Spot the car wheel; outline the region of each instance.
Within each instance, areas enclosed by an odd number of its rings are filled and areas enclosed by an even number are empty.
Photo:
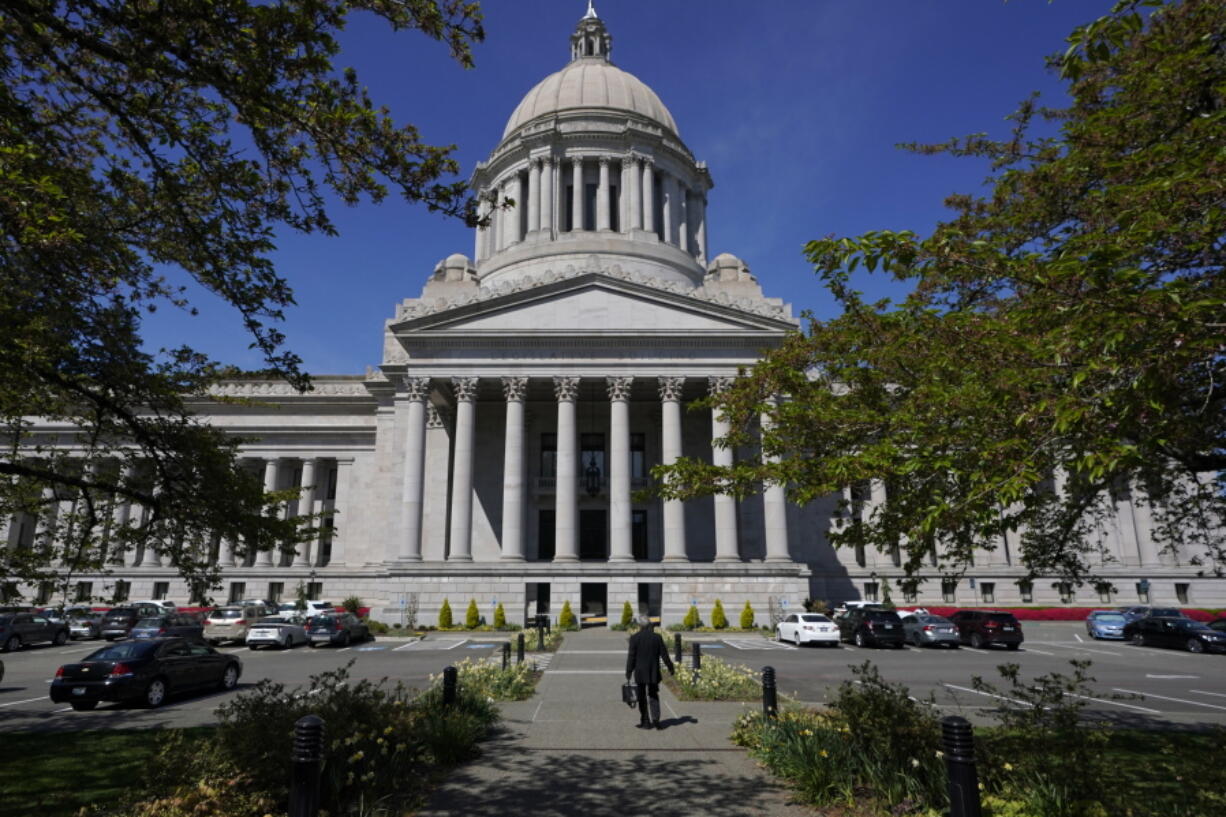
[[[911,641],[914,646],[918,647],[922,647],[922,640],[919,634],[917,632],[912,634]]]
[[[220,684],[221,689],[228,691],[234,689],[238,684],[239,671],[237,666],[233,664],[229,664],[225,669]]]
[[[87,711],[95,709],[97,705],[97,701],[73,701],[69,703],[74,711]]]
[[[351,646],[351,636],[349,632],[346,632],[340,646],[343,648]]]
[[[155,708],[159,706],[164,702],[167,690],[165,681],[161,678],[155,678],[150,683],[145,692],[144,699],[145,705],[149,708]]]
[[[249,650],[250,650],[254,651],[258,649],[258,646],[254,644],[248,644],[247,646]]]
[[[1194,653],[1200,653],[1204,651],[1204,646],[1196,637],[1188,640],[1186,646],[1188,651]]]
[[[282,641],[280,645],[281,649],[286,650],[290,649],[292,646],[292,640],[289,636],[285,636],[287,637]]]
[[[979,633],[972,633],[970,640],[970,646],[975,649],[982,649],[984,646],[984,641],[982,637]]]
[[[314,641],[310,641],[312,642],[309,642],[309,646],[313,649],[318,647],[318,642]]]
[[[56,646],[61,646],[68,642],[68,632],[64,630],[61,630],[56,633],[52,643]]]
[[[854,642],[857,647],[863,648],[867,646],[867,642],[862,632],[856,632],[854,638]]]
[[[1006,645],[1008,650],[1015,651],[1020,648],[1020,643],[1010,643]]]
[[[14,635],[4,642],[3,652],[14,652],[19,649],[21,645],[20,636]]]
[[[1134,645],[1139,646],[1145,646],[1145,641],[1144,637],[1142,633],[1135,633],[1132,640]]]

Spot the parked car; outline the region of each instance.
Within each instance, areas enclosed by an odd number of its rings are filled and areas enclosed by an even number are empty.
[[[100,638],[105,611],[79,610],[73,612],[68,618],[68,623],[70,638],[74,639],[81,638]]]
[[[1085,620],[1087,632],[1092,639],[1125,639],[1124,630],[1127,620],[1121,612],[1110,610],[1096,610],[1090,612]]]
[[[985,648],[994,644],[1002,644],[1010,650],[1017,650],[1024,641],[1021,625],[1011,613],[991,610],[958,610],[948,618],[957,627],[960,643],[967,644],[976,649]]]
[[[889,646],[900,649],[904,647],[904,633],[902,623],[898,614],[891,610],[863,607],[849,609],[846,614],[836,619],[840,632],[841,640],[854,642],[857,647],[878,646]]]
[[[136,639],[167,637],[182,637],[197,640],[203,640],[204,628],[202,623],[190,615],[177,613],[148,617],[140,619],[130,632],[130,637]]]
[[[220,653],[205,643],[179,638],[161,638],[145,640],[133,640],[107,646],[92,653],[79,663],[67,664],[58,669],[50,687],[50,700],[59,703],[68,702],[74,710],[92,710],[100,701],[136,701],[150,707],[160,706],[169,695],[200,688],[234,689],[243,670],[238,657]]]
[[[1181,648],[1196,653],[1207,651],[1218,652],[1226,652],[1226,634],[1210,627],[1206,624],[1183,617],[1148,616],[1136,622],[1131,642],[1139,646],[1155,646]]]
[[[929,613],[919,611],[901,616],[905,640],[918,647],[927,646],[944,646],[956,649],[959,647],[959,635],[956,627],[949,619]]]
[[[280,616],[262,618],[250,627],[246,640],[247,645],[252,651],[262,646],[273,646],[285,649],[311,642],[306,630],[303,621],[296,621]]]
[[[210,643],[215,645],[225,641],[245,642],[250,626],[264,616],[262,608],[250,605],[219,607],[212,611],[204,623],[204,636]]]
[[[353,643],[370,639],[371,635],[368,626],[351,613],[345,612],[312,616],[308,621],[306,629],[310,638],[310,644],[313,648],[323,644],[333,644],[345,647]]]
[[[143,600],[131,603],[132,606],[143,607],[148,606],[158,608],[163,612],[167,612],[172,613],[177,611],[177,606],[175,602],[168,600],[163,599],[159,600]]]
[[[264,616],[275,615],[279,610],[279,603],[265,599],[244,599],[231,606],[255,607],[260,611],[260,615]]]
[[[1136,623],[1141,620],[1152,617],[1173,618],[1187,618],[1179,608],[1167,608],[1144,606],[1134,606],[1123,610],[1126,621],[1123,630],[1124,640],[1132,640],[1136,631]]]
[[[116,607],[107,612],[102,619],[101,628],[101,636],[108,641],[127,638],[135,625],[142,619],[157,612],[147,607],[139,608],[132,606]]]
[[[31,613],[0,614],[0,651],[13,652],[25,645],[48,642],[58,646],[67,642],[69,638],[68,626],[62,622],[54,622],[42,616]]]
[[[816,613],[791,613],[779,622],[776,628],[778,641],[791,641],[799,646],[810,643],[817,643],[824,646],[839,647],[839,628],[828,616]]]

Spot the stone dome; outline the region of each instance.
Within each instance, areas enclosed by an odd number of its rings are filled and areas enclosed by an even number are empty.
[[[561,112],[602,109],[633,113],[659,124],[674,134],[678,134],[677,126],[671,114],[654,91],[635,76],[622,70],[601,57],[584,57],[573,61],[564,68],[541,81],[525,96],[509,118],[503,135],[504,139],[522,126],[537,118]]]

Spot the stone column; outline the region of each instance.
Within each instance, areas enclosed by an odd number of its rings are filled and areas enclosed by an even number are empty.
[[[541,226],[540,213],[541,181],[540,165],[538,160],[530,160],[529,165],[527,207],[527,230],[529,235],[540,230]]]
[[[421,545],[424,478],[426,406],[431,386],[430,377],[406,377],[404,381],[407,405],[407,424],[405,441],[401,507],[401,524],[402,536],[398,556],[401,561],[422,561]]]
[[[1132,526],[1137,540],[1139,556],[1142,566],[1159,565],[1164,564],[1160,548],[1156,544],[1153,537],[1153,521],[1147,497],[1138,502],[1138,498],[1144,491],[1135,483],[1129,487],[1128,504]]]
[[[554,177],[554,160],[552,156],[547,156],[541,161],[540,218],[540,228],[548,238],[552,238],[555,230],[554,217],[554,202],[556,191]]]
[[[132,504],[130,500],[117,494],[112,505],[109,543],[111,551],[107,560],[108,564],[123,565],[126,551],[123,532],[128,526],[131,515]],[[129,486],[135,477],[135,465],[129,462],[120,466],[119,484],[125,487]]]
[[[706,215],[706,203],[705,194],[696,191],[693,201],[695,213],[694,217],[695,227],[695,251],[697,259],[702,266],[706,266],[708,257]]]
[[[620,171],[618,202],[618,210],[619,214],[618,231],[624,234],[630,232],[630,197],[629,193],[631,184],[630,180],[632,175],[632,164],[629,157],[625,155],[619,163]]]
[[[333,511],[336,515],[331,540],[331,550],[329,566],[343,565],[345,561],[346,539],[344,533],[344,504],[348,499],[352,480],[353,460],[338,460],[335,498],[333,502]],[[317,566],[322,566],[322,547],[316,555],[315,562]]]
[[[678,206],[677,221],[677,239],[679,248],[687,254],[691,253],[689,242],[690,231],[689,226],[689,194],[683,183],[678,178],[677,183],[678,194],[677,199]]]
[[[676,218],[677,208],[675,198],[676,183],[671,175],[661,173],[661,211],[660,215],[662,239],[665,243],[676,244]]]
[[[611,226],[610,213],[610,180],[609,169],[610,159],[606,156],[601,156],[598,161],[599,169],[599,180],[596,205],[596,226],[598,231],[609,231]]]
[[[218,559],[218,563],[221,568],[229,568],[234,566],[234,552],[233,543],[228,537],[223,537],[219,540]]]
[[[313,458],[305,458],[302,463],[301,489],[299,497],[298,516],[308,516],[313,513],[316,488],[317,460]],[[292,566],[299,567],[309,567],[311,563],[311,544],[308,540],[296,544],[295,557]]]
[[[489,256],[489,240],[491,232],[490,227],[480,227],[476,230],[474,263],[478,263]],[[490,205],[486,197],[488,191],[484,190],[479,191],[478,216],[483,219],[488,217],[491,210]]]
[[[475,406],[478,377],[457,377],[452,379],[456,400],[456,423],[453,470],[449,561],[472,561],[471,544],[474,440],[475,426]]]
[[[521,175],[517,173],[512,181],[512,196],[515,201],[514,207],[509,211],[510,219],[509,244],[520,243],[524,238],[522,227],[521,214],[526,212],[524,183]]]
[[[638,157],[630,156],[626,161],[629,168],[628,225],[630,230],[643,230],[643,178]]]
[[[582,157],[573,157],[572,162],[572,232],[584,230],[584,185],[583,162]]]
[[[279,459],[273,458],[265,461],[263,490],[266,495],[276,490],[279,472]],[[257,554],[256,567],[273,568],[273,553],[269,550],[262,550]],[[279,513],[279,508],[272,513]]]
[[[55,528],[59,507],[55,500],[56,494],[54,487],[48,485],[43,488],[41,494],[40,511],[37,515],[35,525],[34,548],[38,550],[49,550],[54,543]]]
[[[662,377],[657,380],[662,404],[662,463],[667,466],[673,463],[682,455],[682,436],[680,403],[685,380],[683,377]],[[687,562],[684,506],[681,500],[671,499],[663,502],[664,538],[663,562]]]
[[[629,401],[634,377],[609,377],[605,379],[611,404],[609,484],[610,506],[610,561],[617,562],[634,561],[632,542],[632,515],[631,494]]]
[[[580,379],[576,377],[556,376],[554,382],[557,405],[557,452],[555,516],[555,561],[564,562],[578,561],[577,516],[578,442],[576,419],[576,404]]]
[[[504,475],[502,509],[502,559],[510,561],[524,561],[524,410],[528,378],[520,376],[502,378],[506,407],[506,418],[504,440]]]
[[[869,483],[869,493],[868,500],[861,514],[862,521],[866,522],[870,521],[873,515],[885,504],[887,497],[885,482],[879,479],[871,479]],[[885,553],[875,548],[867,555],[871,564],[880,567],[892,566],[892,559]]]
[[[499,250],[506,250],[513,242],[512,220],[515,215],[515,206],[497,209],[497,216],[498,225],[497,230],[497,241]],[[512,196],[513,192],[510,180],[505,180],[501,186],[501,199],[504,200]]]
[[[733,496],[725,494],[715,494],[714,499],[714,513],[716,552],[715,561],[740,561],[738,541],[736,500]],[[731,428],[720,407],[716,406],[712,408],[712,438],[716,439],[727,435]],[[715,466],[729,467],[733,466],[733,449],[713,444],[712,453],[712,461]],[[711,395],[716,396],[724,392],[732,385],[733,379],[729,377],[710,377],[707,382]]]
[[[654,192],[654,162],[649,158],[644,158],[642,162],[642,190],[641,194],[643,229],[650,232],[656,232]]]
[[[766,549],[765,562],[791,562],[788,544],[787,512],[785,487],[782,483],[770,481],[765,484],[763,497],[764,515],[764,528]],[[763,436],[767,435],[773,427],[774,421],[770,411],[761,413],[760,421]],[[780,461],[778,454],[770,454],[763,450],[762,455],[764,463],[776,463]]]

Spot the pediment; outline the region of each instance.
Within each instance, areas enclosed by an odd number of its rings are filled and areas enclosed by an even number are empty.
[[[420,332],[478,334],[618,334],[655,335],[752,333],[788,331],[795,327],[790,321],[751,313],[731,306],[595,274],[591,274],[522,292],[514,292],[395,322],[391,328],[396,334]]]

